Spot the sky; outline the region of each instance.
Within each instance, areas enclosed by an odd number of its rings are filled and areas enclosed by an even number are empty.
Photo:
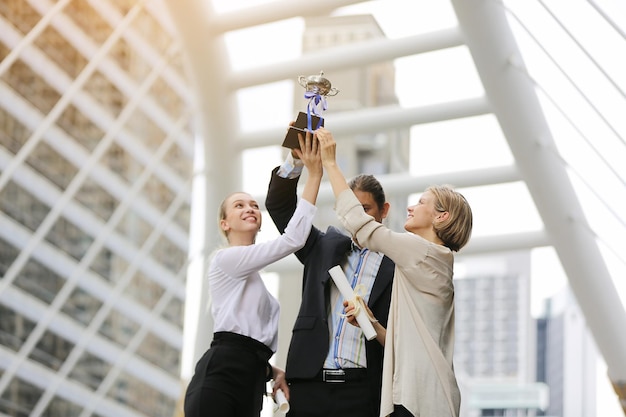
[[[597,71],[554,23],[540,1],[510,0],[505,3],[543,43],[540,49],[513,17],[511,22],[530,72],[543,94],[541,98],[559,149],[570,165],[572,181],[579,193],[590,222],[599,231],[601,240],[609,250],[604,250],[608,265],[616,279],[615,284],[622,300],[626,305],[626,261],[616,248],[626,247],[626,219],[614,213],[626,213],[626,147],[607,126],[606,120],[618,132],[626,133],[625,102],[623,93],[626,89],[626,55],[613,52],[618,48],[624,49],[624,41],[601,21],[587,1],[551,2],[550,10],[567,7],[563,23],[584,21],[586,25],[571,25],[571,31],[584,48],[594,49],[593,57],[603,67],[607,77],[598,76]],[[426,175],[449,170],[467,170],[489,166],[513,164],[514,159],[492,115],[457,121],[416,126],[411,129],[412,144],[411,175]],[[409,107],[476,97],[483,92],[469,55],[463,47],[395,60],[396,94],[401,106]],[[475,218],[474,236],[509,233],[542,229],[542,223],[524,186],[519,183],[463,190],[472,204]],[[378,0],[344,8],[339,13],[373,13],[388,38],[397,38],[456,26],[456,20],[450,3],[427,0]],[[301,34],[304,28],[300,18],[228,34],[226,38],[233,70],[243,69],[298,57],[301,53]],[[293,117],[293,82],[288,80],[245,90],[239,93],[242,131],[286,125]],[[541,315],[545,299],[563,290],[567,285],[567,279],[552,247],[532,250],[531,293],[531,309],[534,316]],[[281,162],[283,154],[278,146],[245,152],[244,190],[262,194],[267,186],[267,178],[253,173],[269,171]],[[597,416],[621,415],[600,358],[598,376],[598,404],[604,404]],[[600,116],[594,114],[587,101],[558,72],[542,48],[569,69],[568,74],[594,103]],[[618,0],[597,1],[622,28],[626,28],[626,5]],[[218,13],[271,1],[267,0],[215,0],[211,2]],[[437,148],[457,149],[457,159],[447,155],[447,161],[437,158]],[[560,113],[564,110],[577,120],[577,127],[573,128]],[[589,172],[598,172],[588,185],[577,179]],[[561,97],[563,109],[551,106],[549,97]],[[257,112],[260,102],[267,103],[272,111]],[[593,147],[600,147],[605,162],[594,155]],[[469,137],[458,132],[481,132],[480,137]],[[605,171],[606,161],[618,171],[613,174]],[[495,206],[493,200],[494,187],[501,197]],[[490,150],[483,153],[474,152],[477,146]],[[257,48],[259,41],[272,48]],[[603,194],[601,203],[593,193]],[[609,139],[601,141],[592,139],[601,136]],[[605,81],[611,78],[617,86]],[[459,71],[461,66],[470,70]]]

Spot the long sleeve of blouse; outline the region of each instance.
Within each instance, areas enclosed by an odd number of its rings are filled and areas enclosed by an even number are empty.
[[[216,260],[219,264],[222,271],[234,278],[245,278],[253,272],[258,271],[290,254],[295,252],[303,247],[310,232],[313,218],[317,208],[306,200],[300,199],[296,209],[283,234],[273,240],[246,246],[234,246],[223,249],[218,252],[219,257],[216,256]]]
[[[209,267],[208,276],[211,295],[211,307],[214,320],[214,331],[228,331],[251,337],[265,344],[275,352],[277,345],[279,306],[278,301],[269,293],[262,280],[259,271],[270,264],[298,250],[303,247],[310,232],[316,207],[305,200],[301,199],[283,234],[272,240],[252,245],[227,247],[218,251],[214,256]]]

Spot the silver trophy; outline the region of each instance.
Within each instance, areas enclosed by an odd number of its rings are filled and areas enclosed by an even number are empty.
[[[323,77],[324,74],[322,70],[319,75],[303,76],[298,76],[298,81],[301,86],[305,88],[304,98],[308,99],[307,111],[299,113],[293,126],[290,127],[284,140],[282,146],[289,148],[299,148],[298,133],[304,134],[308,131],[313,131],[324,125],[324,120],[321,113],[326,110],[327,106],[326,97],[336,95],[340,91],[333,87],[327,78]]]

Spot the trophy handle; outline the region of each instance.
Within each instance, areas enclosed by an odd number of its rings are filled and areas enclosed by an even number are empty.
[[[307,81],[306,79],[307,77],[301,75],[298,77],[298,81],[300,85],[306,89],[307,87]]]
[[[339,90],[334,87],[333,87],[325,94],[328,96],[334,96],[339,93]]]

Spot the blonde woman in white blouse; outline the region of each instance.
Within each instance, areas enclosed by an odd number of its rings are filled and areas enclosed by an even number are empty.
[[[407,233],[393,232],[367,215],[349,187],[336,162],[336,144],[330,132],[323,128],[315,131],[320,144],[323,164],[337,200],[335,209],[340,220],[359,245],[384,254],[394,261],[396,267],[387,329],[376,326],[379,338],[384,337],[385,345],[380,415],[400,417],[458,417],[460,407],[460,394],[453,369],[454,319],[453,252],[461,249],[470,239],[473,224],[471,208],[463,196],[448,186],[431,186],[422,195],[418,203],[408,208],[408,216],[404,227]],[[354,306],[348,305],[345,311],[351,311]]]
[[[303,247],[309,234],[316,209],[315,204],[322,175],[322,169],[318,143],[308,134],[306,138],[300,137],[302,151],[296,150],[309,172],[303,193],[295,212],[283,234],[271,241],[255,244],[256,237],[261,225],[261,213],[259,205],[249,194],[240,192],[229,195],[220,206],[219,225],[227,240],[228,246],[219,250],[214,254],[208,270],[209,289],[211,293],[214,337],[210,348],[197,363],[194,375],[187,389],[184,407],[186,417],[251,417],[260,415],[267,380],[274,379],[274,392],[281,388],[288,400],[289,391],[283,370],[271,366],[268,361],[277,349],[279,310],[279,303],[266,289],[259,272],[263,268]]]

